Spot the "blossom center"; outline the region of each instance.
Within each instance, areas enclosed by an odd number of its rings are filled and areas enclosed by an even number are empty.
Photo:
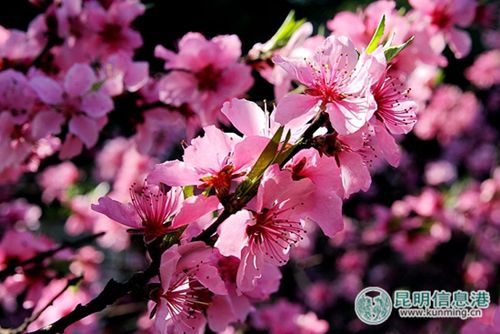
[[[100,33],[101,36],[104,41],[108,43],[116,43],[116,42],[121,40],[122,38],[122,26],[121,26],[117,24],[110,24],[108,23]]]
[[[145,228],[145,234],[151,237],[155,237],[163,234],[168,227],[165,223],[170,217],[173,200],[162,187],[152,188],[146,185],[138,186],[134,183],[130,189],[130,194],[133,206],[142,220],[142,223]]]
[[[305,231],[300,221],[293,221],[280,216],[283,212],[295,208],[284,209],[286,210],[265,209],[260,213],[254,213],[255,224],[247,226],[246,231],[249,238],[249,245],[251,250],[255,253],[259,253],[264,255],[271,261],[276,261],[280,264],[286,263],[286,254],[290,247],[294,245],[302,239],[302,235]]]
[[[198,86],[199,90],[204,91],[216,91],[218,86],[218,82],[222,74],[220,70],[215,68],[211,65],[208,65],[195,74],[198,81]]]
[[[161,297],[165,300],[168,313],[167,320],[170,318],[176,321],[182,321],[186,326],[190,326],[185,321],[185,319],[195,319],[205,311],[211,304],[213,294],[189,273],[183,273],[176,278],[167,291],[165,291]]]
[[[432,12],[431,17],[431,24],[436,26],[442,29],[445,28],[449,27],[451,23],[450,17],[444,8],[437,8]]]

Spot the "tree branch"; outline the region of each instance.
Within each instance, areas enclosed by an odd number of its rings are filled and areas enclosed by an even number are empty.
[[[143,272],[136,272],[128,281],[121,283],[111,279],[97,297],[96,297],[88,303],[84,305],[78,304],[73,311],[51,324],[45,327],[28,334],[55,334],[64,333],[64,330],[71,325],[88,316],[103,310],[108,306],[113,304],[122,297],[137,289],[143,289],[147,284],[151,278],[157,275],[159,267],[159,260],[158,260],[151,263],[147,270]]]
[[[7,277],[12,275],[16,273],[16,269],[20,267],[24,267],[33,264],[40,264],[46,259],[51,257],[57,253],[65,249],[69,248],[76,249],[91,242],[105,234],[105,232],[101,232],[96,234],[95,234],[78,239],[74,241],[65,241],[59,246],[53,249],[43,252],[39,253],[33,257],[27,260],[17,263],[13,263],[9,264],[6,268],[0,271],[0,282],[3,282]]]
[[[78,284],[83,278],[83,276],[79,276],[68,280],[64,288],[59,291],[46,305],[36,312],[33,313],[30,317],[26,318],[20,326],[16,328],[10,329],[0,329],[0,334],[20,334],[25,332],[29,325],[39,318],[43,312],[49,308],[54,302],[57,299],[70,287]]]

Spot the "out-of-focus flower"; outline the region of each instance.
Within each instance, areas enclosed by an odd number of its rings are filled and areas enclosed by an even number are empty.
[[[473,65],[466,70],[465,75],[469,81],[470,81],[476,86],[480,88],[485,89],[489,88],[492,86],[500,83],[500,50],[492,50],[484,53],[479,56],[475,61]]]

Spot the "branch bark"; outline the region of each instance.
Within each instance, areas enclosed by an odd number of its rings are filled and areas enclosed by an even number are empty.
[[[121,283],[111,279],[97,297],[96,297],[88,303],[84,305],[80,304],[75,307],[75,309],[65,316],[53,323],[45,327],[28,334],[56,334],[63,333],[66,328],[84,318],[90,315],[101,311],[110,305],[114,304],[118,300],[135,290],[142,289],[146,286],[150,279],[157,275],[159,267],[159,261],[153,261],[146,271],[135,273],[130,279],[125,282]]]
[[[65,249],[69,248],[76,249],[91,242],[105,234],[105,232],[102,232],[95,234],[78,239],[74,241],[68,241],[64,242],[59,246],[53,249],[43,252],[39,253],[35,256],[27,260],[17,263],[13,263],[9,265],[4,269],[0,271],[0,282],[3,282],[7,277],[12,275],[16,273],[16,269],[20,267],[25,267],[32,264],[40,264],[46,259],[51,257],[57,253]]]

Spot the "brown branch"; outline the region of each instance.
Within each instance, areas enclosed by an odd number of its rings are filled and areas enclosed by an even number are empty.
[[[96,297],[88,303],[84,305],[78,304],[73,311],[51,324],[45,327],[28,334],[54,334],[63,333],[66,328],[84,318],[92,314],[102,311],[108,306],[113,304],[119,299],[136,290],[141,290],[147,285],[151,278],[157,275],[159,267],[159,261],[153,261],[146,271],[135,273],[128,281],[121,283],[111,279],[97,297]]]
[[[64,288],[59,291],[46,305],[36,312],[33,313],[30,317],[26,318],[20,326],[16,328],[10,329],[0,329],[0,334],[20,334],[25,332],[29,325],[39,318],[55,301],[57,299],[66,291],[69,287],[77,285],[83,278],[83,276],[79,276],[68,280]]]
[[[25,267],[32,264],[40,264],[46,259],[51,257],[57,253],[67,248],[76,249],[91,242],[105,234],[105,232],[102,232],[95,234],[78,239],[74,241],[65,241],[59,246],[53,249],[39,253],[33,257],[24,261],[16,263],[11,263],[4,269],[0,271],[0,282],[3,282],[7,277],[12,275],[16,273],[16,269],[20,267]]]

